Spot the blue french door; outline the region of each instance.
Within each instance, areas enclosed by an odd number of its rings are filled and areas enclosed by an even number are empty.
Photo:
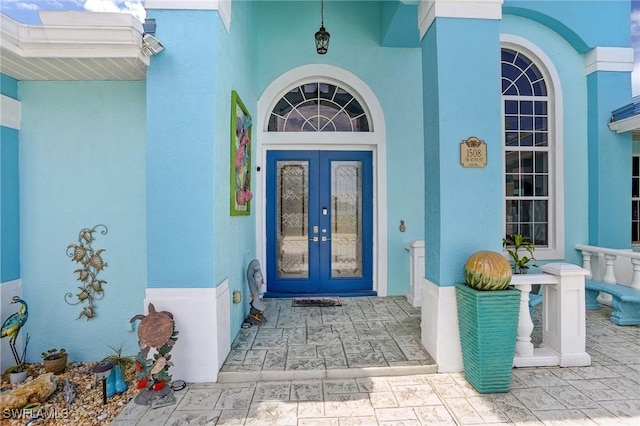
[[[266,200],[267,240],[267,297],[319,294],[347,295],[374,294],[372,282],[373,221],[372,172],[372,153],[367,151],[268,151],[267,156],[267,196]]]

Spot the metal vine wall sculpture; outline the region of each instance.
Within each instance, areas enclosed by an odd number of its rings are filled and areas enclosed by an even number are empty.
[[[106,250],[102,249],[94,250],[91,245],[94,240],[93,234],[99,228],[104,228],[98,232],[102,235],[106,235],[108,231],[107,226],[99,224],[91,228],[85,228],[80,231],[78,238],[78,244],[70,244],[67,248],[67,256],[71,258],[71,261],[80,264],[81,268],[74,270],[78,275],[77,280],[83,284],[77,288],[81,291],[75,295],[77,300],[74,304],[68,300],[74,297],[72,293],[65,293],[65,300],[69,305],[87,304],[82,310],[78,318],[85,317],[87,321],[95,317],[95,306],[94,302],[103,298],[104,294],[103,285],[107,283],[105,280],[98,279],[98,274],[107,266],[100,254]]]

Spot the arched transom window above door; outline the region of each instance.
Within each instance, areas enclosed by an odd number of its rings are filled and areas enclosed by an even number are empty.
[[[295,86],[284,95],[275,105],[269,117],[268,132],[370,132],[369,119],[367,113],[360,102],[348,91],[341,87],[330,83],[314,82]]]

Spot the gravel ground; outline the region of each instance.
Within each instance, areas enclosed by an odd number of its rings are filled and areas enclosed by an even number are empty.
[[[59,378],[56,391],[39,407],[32,411],[12,412],[3,409],[0,418],[0,425],[25,425],[31,414],[39,414],[43,421],[29,423],[29,424],[81,426],[105,425],[110,423],[115,417],[138,392],[132,367],[126,372],[125,379],[128,385],[128,390],[121,394],[117,394],[107,399],[107,405],[103,404],[102,389],[102,383],[96,380],[92,370],[95,363],[69,363],[64,372],[58,375]],[[77,385],[77,395],[69,410],[67,411],[62,392],[62,384],[65,379],[72,381]],[[32,380],[40,374],[46,373],[41,364],[31,364],[29,368],[29,375],[27,380]],[[20,386],[10,384],[8,375],[2,375],[2,389]]]

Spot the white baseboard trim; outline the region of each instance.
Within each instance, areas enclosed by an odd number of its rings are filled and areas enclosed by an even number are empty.
[[[425,279],[422,285],[422,324],[421,337],[422,343],[438,365],[438,373],[460,372],[464,371],[458,325],[458,321],[455,286],[441,287]]]
[[[184,380],[191,383],[210,382],[216,382],[219,371],[230,349],[230,303],[228,281],[226,280],[215,288],[147,288],[144,303],[144,313],[148,312],[148,304],[152,303],[157,311],[168,311],[173,314],[176,329],[179,333],[177,342],[171,352],[173,365],[169,371],[172,376],[173,380]]]

